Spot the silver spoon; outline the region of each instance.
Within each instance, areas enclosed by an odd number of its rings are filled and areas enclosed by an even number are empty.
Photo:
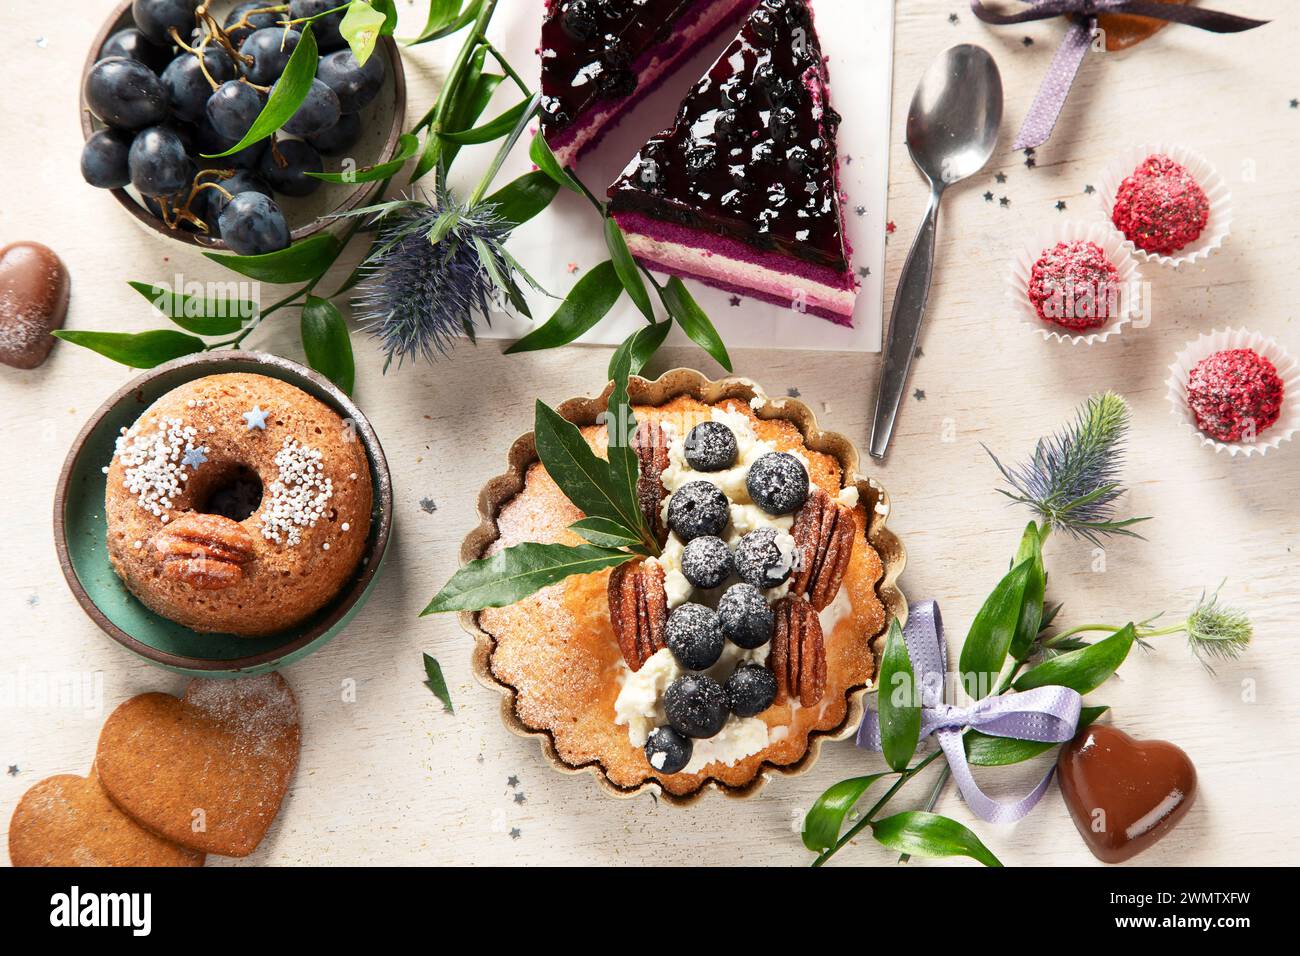
[[[975,173],[985,165],[996,146],[1002,114],[1003,98],[999,71],[991,56],[980,46],[965,44],[946,49],[930,66],[915,91],[909,110],[906,140],[912,160],[931,185],[929,205],[903,267],[892,309],[869,451],[872,458],[884,458],[904,392],[921,325],[932,277],[938,212],[945,188]]]

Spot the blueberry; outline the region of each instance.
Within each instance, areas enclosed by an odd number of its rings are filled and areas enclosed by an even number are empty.
[[[679,772],[689,763],[693,749],[692,741],[669,726],[662,726],[651,731],[645,745],[646,758],[652,768],[664,774],[673,774]]]
[[[318,48],[323,51],[335,50],[345,45],[346,41],[341,35],[339,27],[346,11],[338,11],[312,21],[312,30],[317,40]],[[319,15],[342,5],[336,0],[292,0],[290,7],[290,15],[293,20]]]
[[[778,545],[778,532],[771,528],[760,528],[743,536],[736,547],[734,557],[737,573],[743,582],[759,589],[777,587],[788,578],[792,568],[792,551],[784,553]]]
[[[128,159],[132,138],[130,133],[112,129],[104,129],[96,132],[86,141],[82,151],[80,164],[83,177],[88,184],[101,188],[121,188],[130,182]]]
[[[791,454],[784,452],[774,452],[763,455],[752,465],[746,480],[747,489],[752,501],[767,513],[774,515],[783,515],[795,512],[804,504],[809,492],[809,477],[804,465]]]
[[[167,118],[167,98],[159,77],[141,61],[119,57],[110,57],[98,61],[88,73],[83,86],[83,95],[86,105],[94,115],[107,124],[116,128],[133,130],[161,123]]]
[[[664,692],[663,703],[666,715],[673,729],[686,736],[701,739],[713,737],[722,729],[728,716],[728,708],[724,690],[714,679],[702,674],[686,674],[674,681]]]
[[[737,669],[726,682],[725,691],[728,705],[732,712],[741,717],[753,717],[769,708],[774,701],[777,691],[777,683],[775,677],[766,667],[756,664],[744,664]]]
[[[336,124],[316,134],[305,137],[308,143],[324,155],[336,156],[345,154],[359,141],[362,131],[362,125],[359,116],[354,113],[343,113]]]
[[[253,64],[247,68],[247,79],[260,86],[270,86],[281,76],[293,51],[302,37],[298,30],[286,30],[276,27],[258,29],[249,35],[240,46],[240,53],[253,58]]]
[[[331,88],[338,98],[341,111],[345,113],[356,113],[372,102],[382,89],[386,74],[383,57],[377,52],[373,53],[363,65],[359,65],[350,48],[329,54],[321,58],[316,73],[317,78]]]
[[[284,131],[292,135],[301,136],[313,135],[331,127],[337,122],[341,114],[338,98],[332,89],[318,79],[313,79],[304,99],[296,111],[283,125]]]
[[[219,218],[219,228],[222,239],[231,250],[239,255],[257,255],[285,248],[289,243],[289,232],[283,215],[274,201],[259,192],[242,192],[229,201]]]
[[[209,178],[203,182],[214,183],[233,197],[245,192],[257,192],[273,199],[272,189],[255,173],[245,169],[235,169],[232,175]],[[198,195],[203,201],[203,206],[199,213],[209,222],[218,224],[221,215],[230,201],[220,190],[212,188],[201,189]]]
[[[703,605],[687,603],[679,606],[670,614],[666,627],[666,643],[677,661],[685,670],[698,671],[706,669],[716,663],[722,652],[724,641],[716,613]]]
[[[731,551],[720,537],[704,535],[692,539],[684,548],[681,565],[682,573],[691,584],[701,589],[711,589],[719,587],[734,571],[734,564]]]
[[[246,0],[232,9],[225,19],[223,26],[232,45],[239,46],[253,32],[258,29],[275,27],[284,16],[281,12],[272,12],[252,13],[257,10],[264,10],[275,5],[267,0]],[[233,25],[244,21],[249,25],[236,27]],[[245,19],[246,14],[253,14]]]
[[[174,130],[160,126],[153,126],[141,131],[135,136],[128,153],[128,165],[131,183],[144,196],[169,196],[178,192],[189,182],[194,170],[193,164],[189,158],[182,138]]]
[[[710,481],[692,481],[683,485],[674,492],[670,498],[667,518],[670,529],[686,542],[702,535],[720,535],[725,528],[729,519],[729,502],[726,495]]]
[[[172,58],[170,46],[161,46],[153,43],[137,28],[129,27],[117,31],[108,38],[100,52],[100,59],[117,56],[139,61],[147,66],[155,73],[162,73]]]
[[[585,44],[595,39],[601,29],[593,0],[569,0],[561,12],[560,21],[563,30],[573,39]]]
[[[195,11],[201,0],[133,0],[131,6],[132,18],[135,24],[148,39],[155,43],[168,45],[172,43],[171,32],[174,28],[182,40],[191,37],[196,25]]]
[[[222,84],[207,100],[205,110],[207,119],[221,136],[233,142],[239,141],[246,133],[263,108],[264,102],[261,93],[249,84],[231,80]]]
[[[724,424],[714,421],[705,421],[693,427],[685,439],[685,460],[696,471],[713,472],[729,468],[735,464],[738,453],[737,441],[733,432]]]
[[[719,601],[717,610],[720,626],[724,636],[741,648],[754,649],[762,646],[772,639],[774,627],[774,612],[759,590],[750,584],[738,583],[728,588]]]
[[[321,186],[321,181],[305,174],[310,171],[319,172],[324,170],[320,155],[308,144],[300,140],[281,140],[262,154],[258,169],[262,176],[276,192],[295,197],[308,196]]]

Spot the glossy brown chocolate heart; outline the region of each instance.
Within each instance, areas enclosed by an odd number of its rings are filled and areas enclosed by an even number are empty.
[[[1093,855],[1108,863],[1121,862],[1145,850],[1169,832],[1187,812],[1195,798],[1197,781],[1195,768],[1185,751],[1165,741],[1138,741],[1109,726],[1093,725],[1083,731],[1061,751],[1058,762],[1060,788],[1071,816]]]
[[[1097,17],[1099,26],[1105,33],[1105,44],[1107,52],[1118,52],[1129,48],[1148,38],[1168,25],[1167,21],[1128,14],[1102,14]],[[1157,0],[1157,2],[1176,4],[1185,4],[1188,0]]]
[[[52,250],[36,242],[17,242],[0,249],[0,362],[17,368],[30,369],[40,365],[47,357],[55,341],[50,332],[63,326],[69,299],[69,277],[65,265]]]

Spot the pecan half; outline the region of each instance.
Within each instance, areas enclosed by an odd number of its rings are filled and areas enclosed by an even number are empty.
[[[856,537],[856,524],[852,509],[835,501],[819,487],[812,492],[796,516],[791,532],[797,547],[795,563],[797,570],[790,590],[790,594],[806,594],[814,609],[820,611],[833,601],[843,582]]]
[[[779,704],[790,698],[797,698],[802,706],[810,707],[819,702],[825,692],[827,663],[821,626],[817,613],[809,603],[801,598],[787,596],[774,604],[775,627],[769,655],[766,663],[776,678],[778,691],[775,700]]]
[[[608,598],[611,621],[621,651],[630,669],[637,672],[649,657],[666,646],[665,631],[668,612],[663,569],[656,563],[641,561],[626,563],[615,568],[609,577]]]
[[[253,559],[255,544],[249,532],[236,522],[219,515],[192,513],[180,514],[154,536],[153,543],[162,564],[162,571],[165,576],[177,579],[198,590],[218,590],[234,585],[243,579],[243,567]]]
[[[647,421],[639,423],[632,440],[640,465],[640,473],[637,485],[637,498],[642,511],[658,542],[663,545],[667,538],[667,531],[662,521],[661,512],[662,503],[667,493],[662,480],[662,475],[669,465],[668,436],[657,423]]]

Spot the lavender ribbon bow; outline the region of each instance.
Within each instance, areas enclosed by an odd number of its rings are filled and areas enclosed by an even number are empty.
[[[1000,803],[982,792],[974,778],[965,754],[962,729],[969,727],[988,735],[1061,744],[1075,735],[1081,707],[1081,696],[1071,688],[1052,685],[985,698],[966,708],[943,703],[943,684],[947,669],[947,656],[939,608],[934,601],[911,603],[903,634],[922,699],[921,738],[935,734],[964,800],[975,815],[989,823],[1012,823],[1026,816],[1045,793],[1054,772],[1054,765],[1031,792],[1015,803]],[[878,752],[882,749],[878,712],[873,709],[867,713],[857,735],[857,745]]]
[[[1038,147],[1050,137],[1077,73],[1091,45],[1099,13],[1126,13],[1178,23],[1217,33],[1234,33],[1252,29],[1268,22],[1201,8],[1139,0],[1026,0],[1033,7],[1010,14],[987,10],[981,0],[971,0],[972,11],[981,21],[996,25],[1008,25],[1065,16],[1070,19],[1070,26],[1056,53],[1013,146],[1017,150]]]

